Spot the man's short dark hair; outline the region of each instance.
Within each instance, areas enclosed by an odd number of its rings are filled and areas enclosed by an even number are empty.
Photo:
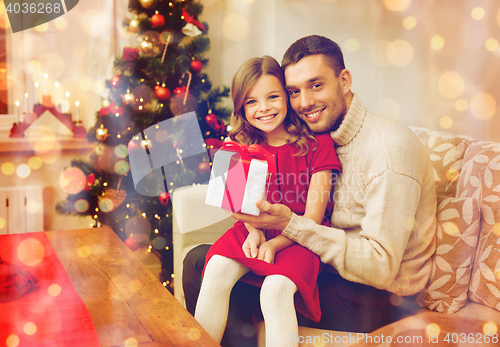
[[[299,61],[303,58],[308,56],[321,54],[325,56],[326,61],[335,72],[337,77],[343,69],[345,69],[344,61],[342,52],[338,44],[331,40],[325,37],[317,35],[310,35],[312,36],[307,36],[300,39],[295,42],[288,48],[283,57],[281,65],[284,70],[288,65],[297,63]]]

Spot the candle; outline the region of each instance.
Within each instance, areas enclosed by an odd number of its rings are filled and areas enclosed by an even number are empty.
[[[44,94],[45,95],[47,95],[47,91],[48,79],[48,74],[46,74],[44,75],[45,79]]]
[[[18,101],[15,102],[16,108],[16,118],[19,125],[20,122],[20,109],[19,111],[20,102]]]
[[[25,113],[29,113],[29,106],[28,97],[28,93],[25,93],[25,103],[24,101],[25,107]]]
[[[75,109],[75,118],[77,124],[79,121],[79,101],[76,101],[75,104],[76,108]]]
[[[59,83],[57,82],[55,82],[55,92],[54,103],[57,104],[58,98],[58,93]]]
[[[38,95],[38,91],[39,83],[37,82],[35,82],[34,87],[35,85],[34,101],[33,105],[38,104],[38,99],[39,99]]]

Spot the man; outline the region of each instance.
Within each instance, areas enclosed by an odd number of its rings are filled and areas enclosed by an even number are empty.
[[[401,296],[412,297],[425,287],[431,271],[431,258],[435,248],[436,199],[432,167],[429,156],[423,145],[408,127],[369,112],[363,105],[359,97],[350,91],[352,80],[351,73],[345,68],[342,53],[337,44],[326,38],[314,35],[302,38],[290,46],[283,58],[282,64],[292,107],[315,133],[330,132],[337,146],[337,154],[344,170],[335,185],[334,204],[330,227],[321,226],[306,218],[293,214],[286,206],[259,201],[256,205],[263,211],[258,217],[235,213],[233,217],[257,227],[282,230],[284,235],[319,255],[323,263],[328,264],[318,278],[322,318],[318,324],[299,316],[299,325],[326,329],[359,332],[369,332],[400,318],[406,307]],[[237,296],[244,296],[247,301],[250,294],[236,292],[248,290],[241,286],[233,290],[234,306],[244,306]],[[192,271],[196,262],[190,255],[185,260],[186,271]],[[192,252],[200,258],[204,252],[201,248]],[[184,284],[185,290],[191,290],[192,281]]]

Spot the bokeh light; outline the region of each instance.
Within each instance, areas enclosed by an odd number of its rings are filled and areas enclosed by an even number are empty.
[[[384,0],[384,5],[388,10],[393,11],[397,11],[397,12],[406,10],[410,5],[411,1],[412,0]]]
[[[6,223],[5,224],[5,220],[1,217],[0,218],[0,230],[4,228]]]
[[[407,16],[403,21],[403,27],[408,30],[414,29],[417,23],[417,22],[416,18],[412,16]]]
[[[108,198],[104,198],[99,201],[99,207],[102,211],[106,213],[112,211],[114,208],[114,204],[112,200]]]
[[[30,60],[32,61],[28,62],[27,70],[31,73],[34,74],[32,73],[40,72],[42,68],[42,67],[41,63],[37,60]]]
[[[28,158],[28,165],[30,169],[35,170],[39,169],[42,165],[43,162],[42,161],[39,157],[35,156]]]
[[[471,17],[476,20],[480,20],[480,19],[484,18],[485,14],[485,10],[481,7],[476,7],[472,9],[471,13]]]
[[[351,39],[346,40],[345,44],[344,42],[344,47],[345,51],[352,52],[356,51],[359,49],[360,45],[359,41],[356,39],[351,38]]]
[[[201,337],[201,333],[199,330],[199,329],[192,327],[192,329],[191,327],[187,333],[187,337],[192,341],[196,341],[200,339]]]
[[[480,93],[471,98],[470,104],[470,110],[474,117],[481,120],[487,120],[491,118],[495,114],[496,110],[496,102],[494,98],[490,94],[484,93]]]
[[[483,325],[483,332],[485,335],[489,335],[492,336],[493,334],[497,334],[498,330],[498,329],[497,325],[493,322],[488,322]]]
[[[453,236],[459,234],[459,229],[457,225],[455,223],[451,222],[445,222],[443,225],[443,229],[448,235]]]
[[[500,236],[500,223],[496,223],[493,227],[493,233],[496,235]]]
[[[15,347],[19,346],[20,340],[18,336],[16,335],[11,335],[7,337],[6,342],[6,347]]]
[[[40,33],[44,33],[49,30],[49,25],[46,21],[46,23],[41,23],[43,24],[38,25],[34,28],[35,30],[36,31]]]
[[[21,241],[18,247],[17,252],[18,259],[26,266],[35,266],[39,264],[43,260],[44,254],[44,248],[42,244],[36,239],[32,238],[28,238],[22,241]]]
[[[33,322],[29,322],[25,324],[23,328],[24,333],[28,335],[32,335],[36,333],[37,329],[37,326]]]
[[[254,0],[243,0],[243,3],[250,4],[254,2]]]
[[[453,71],[449,71],[442,74],[439,78],[438,83],[438,87],[439,91],[444,98],[454,99],[460,96],[463,92],[465,87],[465,83],[462,77],[459,73]]]
[[[114,166],[114,170],[117,174],[122,175],[123,175],[129,172],[130,170],[130,165],[128,161],[124,160],[120,160],[116,162]]]
[[[451,168],[446,172],[446,178],[447,178],[449,182],[453,182],[457,180],[459,179],[460,173],[457,169]]]
[[[438,324],[434,323],[429,323],[426,328],[426,332],[427,336],[432,337],[436,336],[440,334],[441,330]]]
[[[89,204],[87,200],[83,199],[80,199],[75,202],[75,209],[76,211],[81,213],[86,212],[89,208]]]
[[[126,146],[127,145],[121,144],[115,147],[115,155],[119,158],[125,158],[128,154],[128,147]]]
[[[411,44],[404,40],[396,40],[391,42],[387,48],[387,54],[389,61],[393,64],[397,66],[404,66],[408,64],[412,61],[413,57],[413,48]]]
[[[91,36],[96,37],[105,33],[110,29],[112,25],[108,18],[107,14],[99,10],[95,9],[91,9],[83,14],[80,20],[81,26],[86,33]]]
[[[59,18],[55,19],[54,23],[57,29],[62,31],[66,29],[68,25],[68,24],[67,20],[63,17],[57,17]]]
[[[136,347],[138,346],[138,342],[135,338],[131,337],[127,339],[126,339],[124,343],[124,347]]]
[[[451,128],[453,125],[453,119],[449,116],[444,116],[440,118],[439,123],[442,128],[447,129]]]
[[[142,288],[142,283],[137,279],[132,279],[129,283],[129,287],[130,291],[134,292],[135,293],[141,290]]]
[[[432,48],[436,50],[439,50],[443,48],[445,43],[445,41],[443,37],[439,35],[434,35],[436,36],[433,36],[430,43]]]
[[[31,174],[31,170],[29,166],[25,164],[22,164],[18,166],[16,170],[16,174],[21,178],[25,178],[29,176]]]
[[[84,258],[85,258],[89,257],[92,253],[92,249],[87,245],[83,245],[77,249],[77,253],[79,257]]]
[[[86,178],[84,174],[80,169],[75,167],[70,167],[72,168],[65,169],[61,175],[59,182],[62,189],[64,189],[67,194],[77,194],[85,188],[86,182]]]
[[[4,175],[8,176],[12,175],[15,171],[15,166],[13,163],[9,162],[4,162],[6,163],[3,163],[0,170]]]
[[[370,53],[370,57],[371,59],[376,65],[381,66],[386,66],[391,65],[387,56],[387,52],[390,42],[385,40],[378,40],[371,46]]]
[[[28,201],[26,205],[26,209],[28,213],[34,214],[40,211],[41,211],[41,204],[40,204],[35,201],[31,200],[29,201]]]
[[[53,283],[55,284],[51,284],[48,288],[48,293],[51,297],[55,297],[59,296],[62,290],[60,286],[60,285]]]
[[[493,52],[495,52],[499,47],[499,43],[496,39],[492,38],[489,38],[485,43],[485,47],[488,51]]]
[[[234,41],[240,41],[248,36],[249,28],[249,24],[247,19],[241,15],[237,14],[230,14],[223,20],[222,25],[222,32],[225,37],[229,40]]]
[[[465,111],[468,107],[468,102],[464,99],[457,99],[455,102],[455,109],[458,111]]]

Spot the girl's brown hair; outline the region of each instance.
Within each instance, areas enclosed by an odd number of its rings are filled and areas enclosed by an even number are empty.
[[[271,75],[277,78],[283,87],[283,91],[287,99],[287,114],[284,120],[285,129],[290,134],[290,138],[287,142],[296,146],[297,150],[297,155],[305,155],[310,149],[307,139],[311,139],[317,144],[315,137],[304,122],[299,118],[290,106],[288,94],[285,88],[285,80],[284,73],[278,62],[273,58],[269,56],[264,56],[261,58],[253,58],[245,62],[237,71],[232,80],[231,95],[234,107],[234,111],[231,117],[231,129],[229,133],[230,138],[234,141],[246,144],[261,144],[265,142],[265,138],[262,131],[252,126],[246,118],[244,111],[244,104],[246,97],[257,81],[263,75]]]

